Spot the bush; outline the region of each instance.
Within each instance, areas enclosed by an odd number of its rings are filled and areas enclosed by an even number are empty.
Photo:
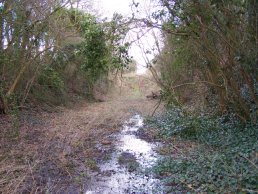
[[[51,66],[46,66],[42,71],[40,76],[39,79],[39,84],[48,88],[59,91],[63,91],[64,89],[64,84],[63,80],[57,71],[50,67]]]

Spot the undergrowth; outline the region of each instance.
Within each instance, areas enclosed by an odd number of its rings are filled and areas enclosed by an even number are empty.
[[[182,192],[187,191],[197,193],[201,192],[216,193],[258,193],[258,177],[257,173],[258,163],[257,159],[258,149],[257,145],[258,127],[258,123],[242,123],[233,115],[225,115],[221,117],[199,116],[185,115],[182,110],[176,108],[172,108],[164,115],[148,120],[149,127],[158,128],[158,137],[168,143],[169,145],[174,146],[173,139],[179,139],[183,141],[191,141],[198,145],[186,155],[182,152],[176,157],[171,154],[164,157],[158,162],[154,169],[157,175],[161,176],[164,182],[168,187],[168,192]]]

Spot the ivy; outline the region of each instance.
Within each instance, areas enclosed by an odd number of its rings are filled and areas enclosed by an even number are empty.
[[[155,168],[155,172],[159,175],[164,175],[163,180],[168,185],[175,185],[168,189],[174,192],[183,191],[226,193],[253,193],[257,192],[258,181],[257,168],[257,160],[256,156],[258,149],[257,143],[258,123],[242,123],[233,115],[225,115],[221,117],[199,116],[185,115],[181,109],[177,108],[173,108],[164,115],[160,116],[148,121],[148,125],[159,129],[158,137],[170,141],[170,137],[176,137],[180,139],[194,141],[199,145],[187,155],[183,154],[176,157],[168,155],[158,162]]]
[[[75,51],[76,55],[83,58],[83,63],[81,64],[81,68],[87,76],[91,77],[94,83],[100,76],[109,72],[117,69],[121,69],[127,66],[131,62],[131,58],[128,52],[130,46],[128,42],[122,43],[128,31],[129,30],[127,26],[122,26],[124,22],[126,22],[122,16],[118,14],[114,14],[112,21],[108,22],[101,22],[94,16],[90,14],[82,13],[78,11],[73,10],[71,13],[71,17],[74,24],[79,30],[83,38],[83,42],[79,46],[79,48]]]

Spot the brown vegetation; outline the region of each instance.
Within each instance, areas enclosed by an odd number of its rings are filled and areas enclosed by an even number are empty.
[[[18,125],[19,137],[15,136],[16,134],[12,117],[2,115],[0,121],[1,133],[0,188],[0,193],[13,193],[26,192],[24,193],[59,192],[75,191],[82,192],[87,186],[87,177],[95,165],[97,159],[104,157],[102,152],[96,148],[97,143],[110,142],[107,138],[107,136],[117,131],[124,120],[137,112],[143,115],[149,115],[153,111],[156,101],[150,101],[145,98],[146,93],[156,90],[157,86],[147,78],[130,76],[118,80],[118,85],[104,97],[108,100],[104,102],[89,103],[85,102],[78,103],[74,108],[60,108],[55,111],[22,111],[19,115],[19,121]]]

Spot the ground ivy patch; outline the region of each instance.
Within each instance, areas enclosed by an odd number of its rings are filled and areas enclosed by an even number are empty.
[[[258,193],[258,177],[257,173],[258,163],[257,158],[258,148],[257,144],[258,130],[258,123],[242,123],[233,115],[225,115],[221,117],[201,116],[196,116],[184,114],[183,110],[176,108],[171,108],[167,113],[147,120],[147,126],[158,129],[158,138],[170,143],[174,137],[184,140],[191,141],[199,145],[186,155],[183,154],[176,157],[172,154],[164,157],[156,165],[154,170],[158,176],[161,176],[164,183],[168,188],[168,192],[178,192],[182,191],[197,192],[228,193]]]

